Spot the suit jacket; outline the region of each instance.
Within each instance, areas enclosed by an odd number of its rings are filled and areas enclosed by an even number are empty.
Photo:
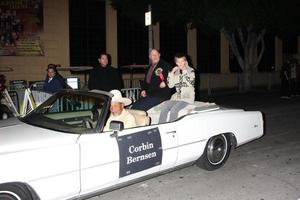
[[[65,83],[63,79],[60,75],[55,75],[49,83],[49,78],[47,77],[44,83],[43,90],[45,92],[50,93],[54,93],[65,88]]]
[[[148,97],[157,97],[165,99],[169,99],[171,95],[171,91],[169,87],[167,85],[167,79],[169,71],[173,70],[172,69],[171,65],[165,61],[161,59],[160,59],[153,71],[152,74],[151,78],[150,83],[146,83],[148,82],[146,81],[148,72],[151,66],[150,64],[146,72],[144,80],[141,84],[141,89],[146,91]],[[155,71],[159,68],[163,69],[162,73],[164,77],[166,85],[166,87],[164,88],[160,88],[159,86],[161,82],[161,81],[160,77],[155,74]]]
[[[119,89],[119,91],[122,87],[122,82],[120,74],[118,70],[119,69],[114,68],[110,66],[103,67],[101,66],[96,66],[98,67],[94,67],[90,72],[88,84],[88,87],[90,90],[95,89],[106,91],[109,91],[115,89]]]

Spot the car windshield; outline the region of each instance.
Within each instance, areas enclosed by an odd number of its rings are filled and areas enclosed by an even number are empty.
[[[21,120],[29,124],[53,130],[71,133],[79,133],[77,134],[95,132],[96,127],[101,124],[101,120],[106,112],[107,102],[108,96],[97,94],[96,96],[78,93],[58,93],[50,98],[39,106]]]

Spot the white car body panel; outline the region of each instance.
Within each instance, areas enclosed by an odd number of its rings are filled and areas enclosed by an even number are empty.
[[[79,140],[81,152],[81,194],[85,194],[105,186],[109,186],[117,183],[119,175],[119,157],[117,141],[114,137],[110,137],[110,133],[105,133],[101,134],[90,134],[82,135]]]
[[[159,126],[160,133],[162,140],[162,146],[163,152],[162,163],[160,169],[160,171],[163,171],[168,169],[174,167],[176,162],[177,162],[178,146],[178,140],[177,127],[174,123],[171,127],[169,124],[163,124]]]
[[[206,144],[206,138],[204,134],[206,127],[205,121],[204,120],[203,121],[201,116],[196,116],[199,114],[194,114],[196,115],[190,115],[185,117],[177,122],[178,130],[178,160],[176,164],[177,165],[181,165],[185,163],[193,161],[199,158],[201,155]],[[199,122],[195,123],[195,118],[198,118],[199,117],[198,121]]]
[[[34,127],[36,131],[32,132],[32,126],[23,123],[16,126],[2,128],[0,135],[0,161],[1,159],[0,171],[6,173],[1,173],[0,179],[0,183],[7,182],[25,182],[32,186],[37,191],[41,199],[61,199],[78,195],[80,191],[79,156],[79,145],[75,143],[79,135],[66,134],[47,130],[42,128]],[[10,143],[12,137],[18,140],[14,144]],[[22,137],[18,137],[18,132],[22,134]]]
[[[217,111],[209,113],[205,116],[205,120],[207,123],[207,128],[205,132],[208,138],[212,134],[217,132],[220,133],[233,133],[236,137],[237,142],[237,146],[239,146],[260,137],[263,135],[263,117],[261,112],[255,111],[247,111],[247,112],[239,110],[222,110],[217,112]]]
[[[127,129],[119,132],[117,138],[112,135],[113,131],[102,133],[70,134],[33,126],[20,122],[16,122],[7,121],[8,126],[0,128],[0,158],[1,162],[0,167],[1,174],[0,179],[0,183],[17,182],[27,183],[38,195],[42,199],[53,200],[74,198],[110,188],[118,184],[122,184],[150,175],[163,171],[191,162],[196,161],[203,153],[207,142],[212,136],[224,133],[231,133],[235,136],[238,146],[260,137],[263,135],[263,120],[261,112],[227,109],[208,109],[207,110],[195,111],[181,118],[174,122]],[[126,175],[121,176],[121,151],[125,150],[120,148],[119,138],[127,138],[141,132],[146,132],[149,130],[158,130],[158,135],[161,141],[161,162],[154,166]],[[145,141],[140,141],[141,144]]]

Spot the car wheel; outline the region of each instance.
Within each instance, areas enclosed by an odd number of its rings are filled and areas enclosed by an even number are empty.
[[[206,170],[207,170],[211,171],[219,168],[224,165],[229,156],[231,148],[230,141],[229,137],[225,137],[227,136],[223,134],[220,134],[209,139],[207,143],[203,154],[198,160],[196,163],[196,165]]]
[[[30,192],[27,187],[21,184],[15,183],[8,183],[4,184],[1,184],[0,187],[0,199],[3,200],[32,200],[32,196],[30,193]]]

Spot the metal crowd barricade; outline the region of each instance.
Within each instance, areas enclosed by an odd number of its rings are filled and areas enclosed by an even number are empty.
[[[124,88],[126,89],[121,89],[122,94],[128,98],[129,98],[134,102],[138,100],[139,98],[140,90],[142,89],[138,88]]]
[[[14,102],[11,97],[8,91],[7,90],[6,88],[2,93],[1,97],[4,98],[5,102],[5,104],[12,112],[15,117],[19,116],[19,113],[15,105],[15,103],[18,104],[18,97],[16,93],[15,92],[10,94],[16,95],[12,97],[14,97],[14,99],[17,99],[17,102]]]
[[[19,111],[20,101],[19,102],[19,97],[16,91],[7,91],[7,93],[15,107],[17,111]],[[5,91],[2,92],[5,93]],[[6,100],[7,102],[7,99]]]
[[[32,90],[31,92],[33,96],[34,100],[36,104],[36,106],[40,105],[42,103],[48,99],[48,98],[52,96],[52,94],[41,91],[36,90]]]
[[[26,80],[12,80],[10,81],[9,82],[9,89],[12,90],[25,90],[27,88],[27,84],[28,84]]]
[[[30,112],[34,109],[39,105],[48,99],[52,94],[47,93],[40,91],[32,91],[28,88],[25,90],[23,102],[22,106],[20,110],[20,114],[21,116],[25,116],[26,114]]]
[[[31,88],[33,90],[37,90],[42,91],[43,89],[44,84],[44,80],[38,80],[34,81],[29,81],[29,88]]]

